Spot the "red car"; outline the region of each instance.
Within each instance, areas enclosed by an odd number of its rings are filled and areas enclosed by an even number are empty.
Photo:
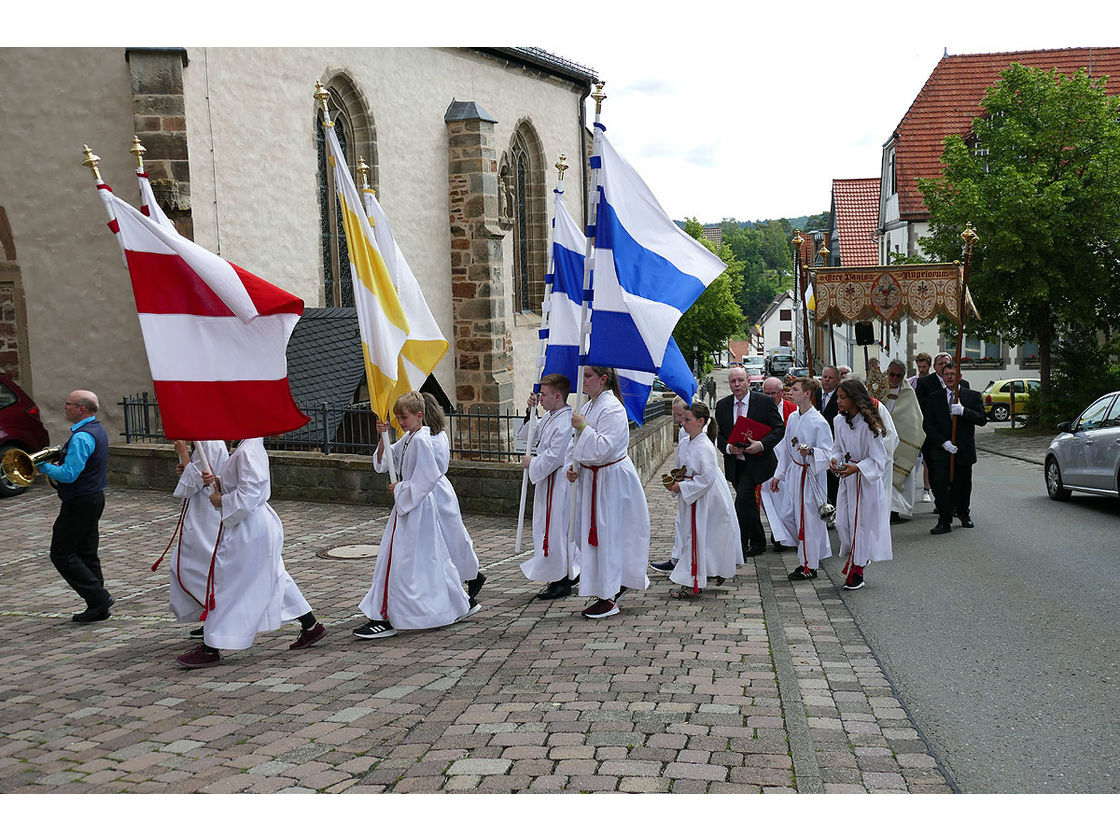
[[[17,448],[29,453],[37,452],[49,445],[49,435],[41,420],[39,406],[6,374],[0,372],[0,459],[10,449]],[[0,497],[17,495],[27,489],[10,482],[0,472]]]

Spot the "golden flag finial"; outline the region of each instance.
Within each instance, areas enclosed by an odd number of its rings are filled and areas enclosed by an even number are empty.
[[[141,143],[137,135],[134,135],[132,145],[129,151],[137,158],[137,169],[143,171],[144,167],[143,162],[143,156],[146,151],[146,149]]]
[[[95,180],[100,181],[101,177],[98,168],[101,158],[95,154],[93,152],[87,144],[83,146],[84,157],[82,165],[87,166],[91,171]]]
[[[363,156],[359,156],[359,161],[356,169],[359,175],[361,182],[361,189],[364,191],[371,191],[369,185],[368,176],[371,170],[371,168],[365,161]]]
[[[567,169],[570,168],[566,163],[566,154],[560,154],[558,162],[554,165],[558,171],[558,180],[561,181],[564,179],[564,174]]]

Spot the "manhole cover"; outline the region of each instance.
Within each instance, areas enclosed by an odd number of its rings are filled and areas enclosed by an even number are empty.
[[[355,559],[376,558],[379,548],[379,544],[351,544],[334,546],[316,553],[321,557],[325,557],[337,559]]]

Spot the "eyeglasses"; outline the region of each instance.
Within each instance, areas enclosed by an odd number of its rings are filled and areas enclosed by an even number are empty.
[[[888,371],[888,377],[893,378],[902,378],[904,374],[900,372],[897,373]]]

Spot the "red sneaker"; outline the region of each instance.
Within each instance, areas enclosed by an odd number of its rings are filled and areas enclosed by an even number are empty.
[[[176,659],[184,668],[192,669],[209,667],[218,665],[222,657],[218,651],[207,650],[204,645],[200,645],[186,653],[176,657]]]
[[[314,644],[323,638],[328,633],[325,627],[321,622],[309,629],[301,630],[296,640],[289,647],[290,650],[300,649],[308,647]]]
[[[591,606],[583,610],[581,614],[586,618],[591,619],[599,619],[618,614],[620,610],[614,601],[606,599],[599,599]]]

